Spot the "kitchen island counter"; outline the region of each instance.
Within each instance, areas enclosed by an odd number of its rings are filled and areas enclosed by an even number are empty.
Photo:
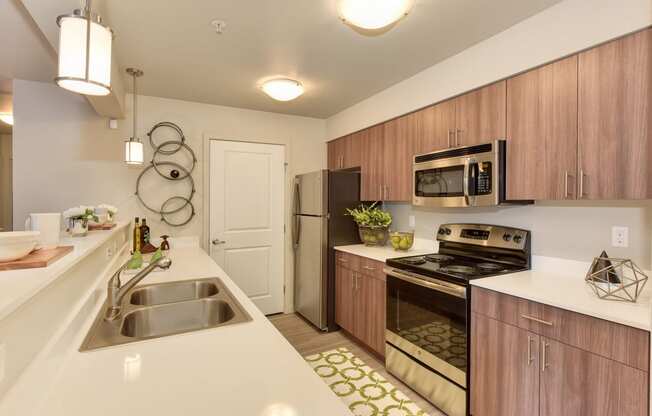
[[[57,338],[48,345],[0,401],[0,415],[96,416],[139,415],[176,416],[180,415],[295,416],[344,416],[350,414],[348,409],[268,320],[215,262],[198,247],[172,249],[169,255],[174,263],[168,271],[151,273],[141,284],[214,277],[220,278],[253,320],[248,322],[79,353],[79,348],[104,300],[108,276],[104,277],[75,315],[64,325]]]

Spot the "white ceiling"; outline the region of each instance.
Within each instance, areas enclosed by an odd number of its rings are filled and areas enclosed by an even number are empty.
[[[2,42],[0,46],[0,78],[9,79],[21,79],[48,82],[53,80],[56,69],[56,56],[54,51],[45,39],[27,11],[19,0],[0,0],[0,38]]]
[[[477,43],[554,4],[560,0],[418,0],[411,14],[388,32],[375,37],[361,35],[337,19],[335,0],[196,0],[180,8],[178,2],[154,0],[104,2],[105,19],[116,32],[114,51],[122,65],[139,67],[145,71],[145,77],[139,80],[139,93],[149,95],[283,113],[326,118],[420,71]],[[274,75],[294,77],[304,82],[306,94],[293,102],[280,103],[273,101],[256,88],[258,81]],[[227,22],[225,33],[217,36],[209,23],[214,19],[221,19]]]

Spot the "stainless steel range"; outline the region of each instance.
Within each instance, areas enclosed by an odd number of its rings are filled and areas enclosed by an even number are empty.
[[[470,280],[530,269],[530,231],[491,225],[469,224],[444,224],[438,230],[439,252],[424,256],[407,257],[387,260],[385,271],[387,278],[386,366],[389,371],[450,416],[468,415],[468,403],[470,334]]]

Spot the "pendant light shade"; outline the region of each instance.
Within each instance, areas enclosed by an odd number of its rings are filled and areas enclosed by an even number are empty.
[[[92,13],[89,0],[84,10],[76,10],[70,15],[59,16],[56,21],[60,28],[59,47],[58,75],[54,81],[61,87],[85,95],[106,95],[110,93],[111,75],[111,58],[113,34],[110,28],[103,25],[100,17]]]
[[[144,161],[143,143],[138,141],[130,140],[125,141],[125,162],[130,165],[143,165]]]
[[[125,163],[129,165],[142,165],[144,162],[144,153],[143,144],[138,138],[136,134],[137,124],[137,84],[136,79],[144,74],[141,70],[133,68],[127,68],[126,72],[133,77],[133,106],[132,110],[133,114],[133,132],[131,137],[125,141]]]

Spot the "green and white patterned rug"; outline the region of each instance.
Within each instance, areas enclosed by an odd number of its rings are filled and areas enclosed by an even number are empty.
[[[355,416],[429,416],[404,394],[374,370],[373,370],[346,348],[340,348],[304,357],[315,371],[344,402]]]

